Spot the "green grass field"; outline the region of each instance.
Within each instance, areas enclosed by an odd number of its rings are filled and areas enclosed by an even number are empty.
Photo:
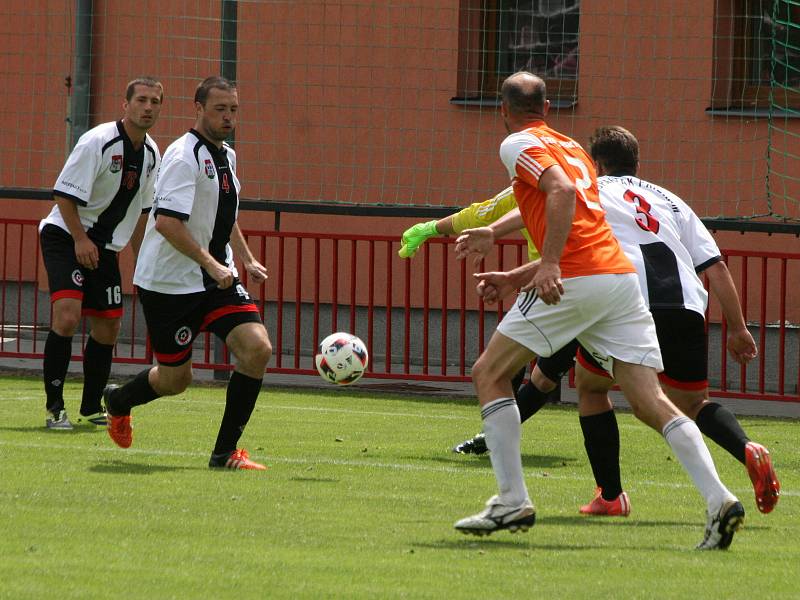
[[[487,538],[465,537],[451,528],[455,520],[478,511],[496,487],[488,458],[453,455],[448,448],[480,428],[476,405],[469,401],[377,395],[330,387],[330,393],[266,389],[242,441],[253,457],[271,467],[265,472],[218,472],[206,467],[224,403],[223,388],[194,386],[182,396],[161,399],[134,412],[135,442],[130,450],[116,448],[103,430],[45,431],[41,385],[35,378],[0,378],[0,598],[480,598],[797,598],[800,573],[800,454],[796,421],[742,418],[750,436],[769,447],[785,493],[772,515],[758,513],[745,469],[717,446],[711,448],[723,480],[744,502],[748,519],[728,552],[699,552],[692,549],[702,538],[705,518],[702,500],[660,436],[621,412],[622,474],[633,508],[630,518],[585,518],[577,513],[578,505],[590,499],[594,489],[574,408],[548,407],[523,427],[523,458],[528,486],[539,516],[536,526],[526,533],[499,532]],[[67,408],[76,417],[80,382],[67,383]]]

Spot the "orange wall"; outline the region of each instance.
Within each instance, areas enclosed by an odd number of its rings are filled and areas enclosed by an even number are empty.
[[[457,92],[459,6],[466,3],[455,0],[417,0],[413,2],[351,1],[256,2],[239,1],[238,77],[242,107],[236,142],[245,197],[296,201],[457,206],[485,198],[508,184],[496,152],[505,130],[495,107],[465,108],[450,104]],[[768,120],[709,116],[715,0],[656,3],[582,0],[579,105],[551,113],[550,123],[583,142],[597,124],[619,123],[635,131],[642,145],[642,175],[674,190],[704,216],[757,215],[768,211],[765,189],[767,140],[770,133]],[[119,117],[124,83],[137,74],[154,74],[164,81],[166,97],[161,119],[152,133],[162,149],[193,123],[192,94],[197,81],[219,71],[219,1],[141,0],[134,4],[95,0],[92,84],[92,125]],[[58,0],[6,0],[0,35],[4,85],[0,92],[0,134],[3,146],[0,186],[50,188],[67,153],[68,92],[63,79],[72,69],[73,2]],[[283,214],[282,230],[397,233],[414,219],[375,219]],[[771,244],[800,253],[800,241],[794,236],[757,237],[726,234],[722,246],[763,248]],[[41,217],[48,203],[0,201],[2,215]],[[246,227],[273,227],[272,214],[242,215]],[[775,210],[799,217],[797,206],[791,202]],[[800,123],[793,121],[786,126],[797,134]],[[773,145],[784,143],[773,129]]]

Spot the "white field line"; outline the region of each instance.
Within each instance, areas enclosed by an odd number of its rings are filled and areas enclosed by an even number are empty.
[[[487,469],[483,471],[445,466],[433,466],[405,463],[391,463],[362,460],[353,460],[325,458],[306,458],[272,457],[268,459],[253,455],[253,457],[266,463],[280,463],[310,466],[319,465],[327,465],[339,467],[355,467],[360,468],[398,470],[410,472],[423,472],[488,477]],[[12,442],[0,440],[0,446],[24,449],[34,448],[50,450],[83,452],[87,454],[102,452],[107,454],[114,453],[121,457],[128,455],[143,456],[185,457],[206,461],[207,453],[150,449],[133,449],[121,450],[117,448],[73,445]],[[546,474],[540,470],[532,471],[528,470],[525,475],[530,478],[585,482],[593,483],[593,478],[586,476],[566,476]],[[639,480],[631,484],[631,489],[644,486],[674,489],[691,489],[693,485],[688,483]],[[781,490],[781,496],[800,496],[800,492]],[[733,491],[741,496],[752,491],[748,488]]]
[[[292,411],[302,411],[324,413],[332,413],[373,416],[419,418],[427,420],[434,419],[458,421],[471,421],[477,424],[481,420],[476,400],[473,415],[439,414],[427,412],[371,411],[356,409],[340,408],[320,406],[294,405],[283,405],[269,403],[269,395],[261,397],[256,406],[260,409],[268,409]],[[219,407],[223,407],[224,401],[220,400],[192,399],[184,397],[163,397],[156,400],[159,404],[169,403],[183,405],[189,404],[194,405],[211,405]],[[14,398],[20,400],[35,401],[42,399],[38,394],[34,396],[20,394]],[[620,423],[618,427],[623,428],[639,429],[646,426],[639,423],[628,424]],[[13,393],[6,397],[14,397]],[[352,401],[357,403],[357,398]]]
[[[425,412],[400,412],[374,411],[316,406],[304,406],[271,404],[263,397],[257,407],[278,410],[377,416],[402,417],[432,419],[477,421],[477,405],[475,416],[432,414]],[[280,457],[270,457],[271,462],[306,465],[323,464],[338,466],[350,466],[366,468],[378,468],[409,471],[469,474],[475,470],[465,470],[457,467],[414,465],[406,463],[384,463],[335,459],[311,459]],[[0,440],[0,446],[86,450],[119,451],[112,447],[107,448],[68,446],[41,444],[26,444],[9,442]],[[126,453],[133,454],[165,456],[205,457],[198,453],[158,450],[127,449]],[[181,398],[159,398],[158,403],[186,404],[188,403],[220,406],[222,402],[215,400]],[[545,474],[539,470],[535,472],[525,472],[528,477],[550,478],[559,480],[586,481],[593,482],[593,478],[586,476],[564,476]],[[637,481],[632,487],[640,485],[678,489],[683,488],[692,488],[693,484],[652,481]],[[630,424],[619,424],[619,429],[639,429],[645,426],[637,422]],[[796,492],[782,489],[781,495],[790,496],[800,496],[800,492]],[[20,394],[18,400],[37,400],[38,396],[25,396]],[[732,490],[741,495],[744,490]]]

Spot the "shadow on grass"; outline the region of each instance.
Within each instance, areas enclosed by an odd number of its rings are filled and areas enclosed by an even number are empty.
[[[4,431],[24,433],[33,433],[51,435],[56,437],[90,433],[95,434],[105,432],[105,427],[89,426],[84,426],[76,425],[72,430],[60,430],[48,429],[41,425],[33,425],[29,426],[10,426],[0,427],[0,431]]]
[[[404,459],[427,462],[432,462],[466,468],[481,469],[492,468],[488,454],[477,456],[465,456],[450,452],[449,455],[441,456],[405,456]],[[524,454],[522,457],[522,465],[526,468],[546,468],[553,469],[570,467],[577,464],[578,459],[574,457],[569,457],[553,455],[540,455]]]
[[[534,539],[517,538],[516,540],[508,540],[485,538],[480,538],[476,536],[464,536],[464,539],[445,539],[430,543],[413,543],[413,547],[437,550],[445,550],[470,551],[497,548],[506,548],[540,550],[550,550],[563,551],[568,550],[583,551],[609,550],[608,545],[590,545],[584,544],[572,546],[565,544],[548,544],[536,543]]]
[[[341,480],[333,478],[311,477],[292,477],[288,480],[303,483],[339,483]]]
[[[115,460],[114,461],[102,463],[92,466],[88,470],[95,473],[147,475],[156,473],[200,470],[200,467],[180,466],[156,464],[137,463]],[[204,466],[203,470],[208,470]]]
[[[536,527],[557,526],[578,526],[611,527],[687,527],[685,526],[695,527],[699,526],[700,522],[663,520],[651,520],[631,519],[627,517],[594,517],[576,514],[575,516],[557,515],[537,515]]]
[[[700,517],[681,521],[671,520],[648,519],[625,517],[595,517],[583,515],[542,515],[537,513],[536,527],[559,526],[619,527],[631,527],[635,528],[656,527],[676,527],[697,529],[701,531],[705,524]],[[749,521],[744,526],[746,530],[767,530],[772,529],[767,525],[752,525]]]
[[[477,415],[477,401],[475,397],[460,396],[457,392],[452,392],[446,389],[435,386],[435,381],[430,384],[419,384],[415,385],[407,384],[360,384],[356,386],[332,386],[321,388],[317,386],[306,387],[274,385],[272,389],[312,396],[328,397],[342,395],[349,397],[368,396],[393,401],[415,402],[429,404],[475,406]]]

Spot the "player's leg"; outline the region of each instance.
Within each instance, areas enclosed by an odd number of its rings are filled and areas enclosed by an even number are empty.
[[[618,426],[613,406],[608,396],[608,392],[612,386],[612,379],[586,353],[580,350],[575,373],[575,382],[579,397],[579,418],[585,447],[596,483],[595,497],[587,504],[580,507],[579,513],[602,516],[627,516],[630,512],[630,500],[622,488],[619,458],[620,443]]]
[[[47,413],[46,426],[54,430],[70,430],[72,426],[67,416],[63,395],[63,389],[72,353],[72,340],[81,318],[81,300],[63,297],[52,302],[52,314],[51,327],[45,342],[43,364],[43,378],[46,397],[46,409]]]
[[[108,382],[113,358],[113,349],[120,329],[121,319],[117,318],[110,319],[98,317],[89,317],[91,328],[83,352],[83,370],[84,380],[79,421],[104,427],[107,423],[105,412],[102,403],[102,394]]]
[[[682,390],[677,390],[669,386],[664,386],[667,394],[679,408],[686,406],[686,412],[695,414],[695,420],[700,431],[726,450],[746,467],[754,489],[756,504],[760,512],[767,514],[773,510],[780,497],[780,484],[773,466],[769,451],[765,446],[750,440],[733,413],[721,404],[708,401],[704,393],[702,400],[698,401],[697,392],[689,394]],[[690,395],[688,399],[682,399],[686,395]]]
[[[452,452],[462,454],[467,454],[482,455],[489,451],[486,444],[484,431],[482,431],[471,437],[456,445],[452,448]],[[527,366],[523,366],[516,374],[512,380],[512,390],[514,390],[514,396],[519,406],[519,398],[522,391],[528,384],[523,382],[527,370]]]
[[[207,328],[224,341],[235,358],[236,365],[227,387],[225,408],[213,451],[209,463],[210,467],[263,470],[264,466],[250,460],[246,450],[236,447],[249,421],[261,390],[265,370],[272,353],[271,342],[255,305],[237,281],[229,290],[213,290],[210,308],[214,314],[225,315],[207,324]],[[228,312],[228,307],[235,307],[236,311]]]
[[[89,319],[90,329],[83,355],[84,384],[80,412],[83,421],[106,427],[106,416],[101,403],[102,393],[108,382],[113,356],[113,348],[119,334],[123,312],[121,278],[117,253],[107,250],[100,250],[98,267],[86,274],[83,314]]]
[[[66,414],[63,396],[63,388],[72,353],[72,338],[80,323],[81,317],[81,307],[84,295],[84,276],[83,271],[74,254],[74,242],[68,233],[53,225],[45,225],[40,234],[42,256],[47,273],[50,291],[52,312],[51,327],[44,346],[43,379],[46,397],[46,427],[55,430],[68,430],[73,428]]]
[[[659,384],[655,369],[664,369],[652,316],[645,306],[635,275],[590,278],[597,295],[602,294],[614,309],[607,312],[578,337],[581,343],[603,367],[614,375],[636,417],[662,434],[706,501],[708,518],[705,538],[697,548],[727,548],[744,518],[744,509],[739,501],[720,481],[709,452],[695,423],[678,410],[666,396]]]
[[[568,281],[563,285],[570,290],[558,305],[548,305],[539,300],[535,292],[523,292],[506,314],[473,369],[473,381],[478,395],[486,440],[491,453],[491,461],[500,492],[487,503],[487,508],[479,514],[461,520],[454,526],[465,533],[487,534],[500,529],[525,530],[535,522],[535,510],[528,496],[523,477],[520,450],[520,419],[510,382],[512,375],[535,356],[544,354],[551,355],[572,340],[582,328],[583,318],[575,309],[574,301],[579,295],[571,293],[572,287]]]
[[[564,374],[573,366],[575,354],[579,342],[574,340],[548,358],[539,357],[536,361],[532,370],[530,380],[520,385],[512,380],[512,386],[520,415],[520,420],[522,424],[534,415],[548,402],[550,393],[556,388]],[[488,451],[484,433],[482,432],[453,447],[454,453],[482,455]],[[518,373],[515,379],[520,379],[524,374],[524,367]]]
[[[518,392],[516,397],[522,424],[535,414],[547,403],[549,394],[560,384],[562,378],[574,364],[575,355],[578,345],[577,340],[573,340],[562,348],[548,357],[539,357],[534,365],[529,382],[524,385]]]
[[[757,507],[763,513],[771,512],[779,499],[780,485],[774,470],[769,452],[764,446],[750,440],[732,412],[722,405],[708,400],[707,373],[707,340],[703,315],[686,309],[669,310],[652,310],[659,338],[665,370],[659,376],[662,386],[670,399],[685,414],[694,420],[701,432],[727,451],[746,467],[754,487]]]
[[[132,444],[131,412],[134,407],[146,404],[162,396],[174,395],[183,392],[192,381],[191,360],[192,344],[195,337],[200,331],[203,318],[203,292],[194,294],[170,295],[139,289],[138,293],[146,322],[152,350],[158,365],[144,370],[122,386],[110,385],[105,388],[103,395],[108,415],[108,429],[110,437],[121,447],[126,448]]]
[[[510,382],[515,372],[529,362],[535,356],[530,350],[495,330],[486,348],[473,366],[472,377],[478,396],[486,441],[500,494],[488,500],[486,509],[480,513],[460,520],[454,526],[464,533],[487,535],[499,529],[526,530],[535,522],[535,510],[529,498],[523,476],[520,449],[520,419]]]
[[[615,361],[614,371],[616,379],[637,416],[644,422],[660,431],[706,501],[708,518],[704,540],[698,545],[698,549],[725,549],[730,545],[734,534],[744,521],[744,508],[738,500],[724,485],[719,478],[711,456],[699,430],[693,421],[681,413],[669,400],[659,386],[655,370],[651,367],[619,361]]]

